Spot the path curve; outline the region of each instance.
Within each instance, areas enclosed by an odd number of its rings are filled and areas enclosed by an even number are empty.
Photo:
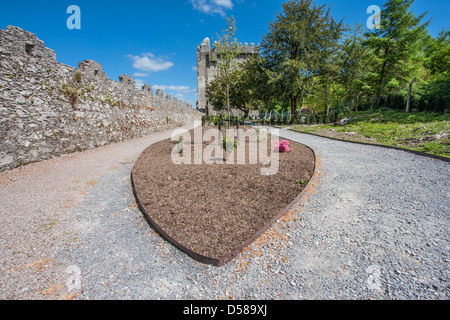
[[[449,163],[400,151],[343,142],[281,130],[281,136],[304,144],[314,149],[320,160],[320,176],[309,196],[297,205],[287,217],[275,225],[236,259],[222,268],[197,263],[165,241],[149,227],[135,204],[130,183],[130,172],[135,160],[148,145],[170,137],[171,131],[135,140],[58,158],[0,173],[0,299],[281,299],[450,299],[449,236]]]

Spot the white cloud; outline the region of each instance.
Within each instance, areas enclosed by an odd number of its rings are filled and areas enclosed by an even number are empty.
[[[192,71],[197,71],[197,67],[195,66],[193,66],[192,69]]]
[[[212,2],[219,6],[229,9],[233,9],[233,4],[231,0],[212,0]]]
[[[141,73],[137,72],[133,74],[133,77],[142,77],[144,78],[149,76],[149,73]]]
[[[143,80],[141,79],[134,79],[135,81],[135,87],[140,90],[141,90],[143,85],[145,84]]]
[[[194,9],[204,13],[211,14],[211,15],[218,14],[222,16],[225,16],[225,10],[232,10],[234,6],[232,0],[190,0],[191,4],[192,4]]]
[[[179,100],[185,100],[185,96],[183,94],[179,93],[175,95],[175,99],[176,98]]]
[[[163,90],[164,91],[169,90],[174,91],[187,92],[191,91],[189,86],[177,86],[169,85],[171,86],[165,85],[153,85],[152,88],[156,90],[159,89]]]
[[[161,57],[157,57],[151,53],[145,53],[140,56],[127,55],[133,62],[133,67],[139,70],[144,71],[153,72],[164,71],[170,69],[174,64],[170,61],[166,60],[166,58]]]

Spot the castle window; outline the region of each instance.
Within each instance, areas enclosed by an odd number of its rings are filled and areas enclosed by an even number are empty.
[[[32,55],[35,45],[31,44],[26,44],[25,46],[25,50],[28,55]]]

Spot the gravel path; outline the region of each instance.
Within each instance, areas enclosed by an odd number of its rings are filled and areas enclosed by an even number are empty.
[[[151,143],[170,137],[169,132],[30,165],[0,174],[0,299],[284,299],[450,299],[449,242],[449,163],[399,151],[342,142],[281,130],[281,136],[313,147],[320,159],[320,174],[301,203],[233,261],[221,268],[200,264],[162,240],[148,225],[136,207],[130,186],[130,171],[139,154]]]

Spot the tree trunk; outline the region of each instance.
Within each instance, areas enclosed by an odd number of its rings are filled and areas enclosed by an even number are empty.
[[[383,60],[382,68],[380,73],[379,86],[376,93],[377,100],[379,100],[380,96],[381,96],[381,92],[384,88],[383,82],[384,80],[386,67],[387,65],[387,57],[389,52],[389,48],[385,48],[385,51],[383,56],[384,62]]]
[[[238,109],[245,114],[243,115],[245,116],[243,116],[245,120],[248,116],[250,111],[250,109],[245,108],[241,107],[237,107],[237,109]]]
[[[297,107],[297,98],[294,96],[292,96],[291,99],[291,115],[296,115]]]
[[[413,78],[409,85],[409,89],[407,103],[406,113],[409,113],[411,109],[411,102],[412,88],[413,84],[416,80],[418,78],[414,77],[416,78]]]
[[[230,109],[229,94],[229,84],[227,84],[227,103],[228,117],[230,117]]]
[[[219,139],[223,138],[221,137],[222,131],[221,133],[222,129],[221,131],[222,123],[222,115],[219,115],[218,129],[219,133]]]
[[[291,98],[291,103],[290,123],[296,123],[297,121],[297,97],[293,96]],[[292,122],[292,120],[294,117],[294,122]]]
[[[361,90],[358,95],[357,95],[355,108],[354,111],[357,112],[359,107],[360,98],[363,92]]]

